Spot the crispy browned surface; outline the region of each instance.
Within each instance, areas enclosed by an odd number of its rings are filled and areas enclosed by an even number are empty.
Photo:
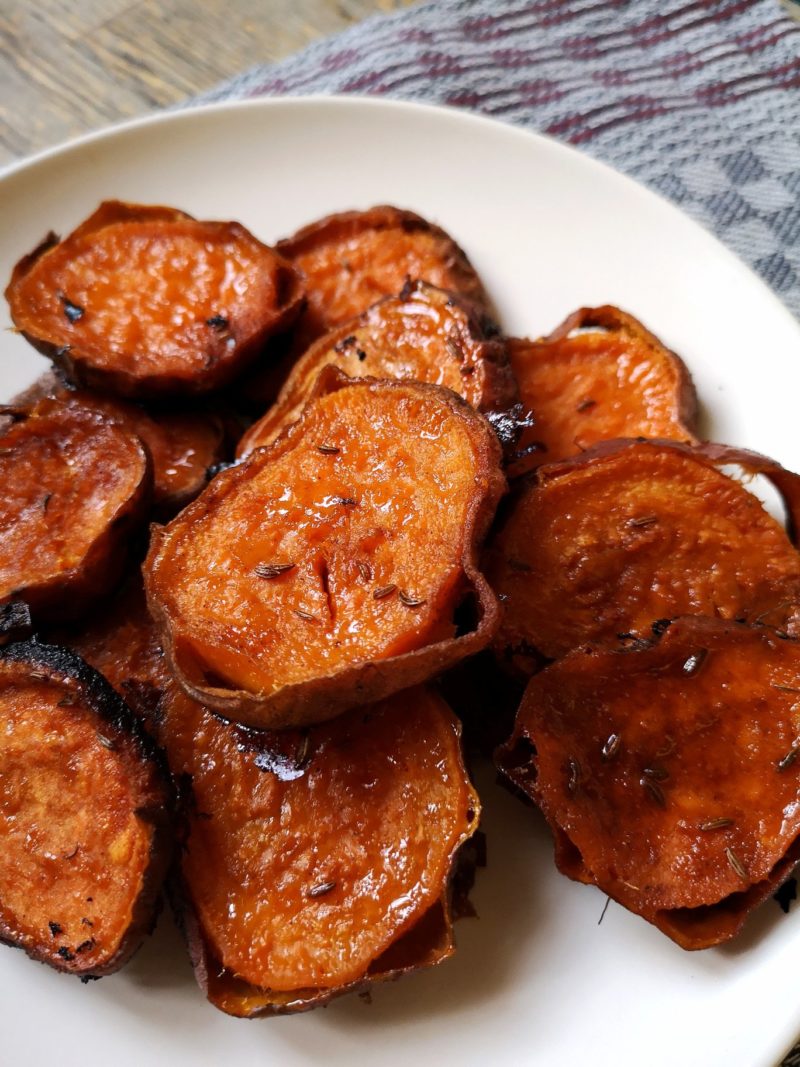
[[[559,461],[603,440],[642,436],[694,443],[697,397],[688,371],[682,360],[668,349],[636,319],[611,305],[594,308],[581,308],[567,318],[552,334],[537,341],[510,339],[509,350],[523,405],[534,412],[536,424],[525,429],[517,447],[522,456],[508,469],[514,477],[545,463]]]
[[[226,383],[258,355],[269,337],[288,324],[301,308],[303,288],[297,273],[280,255],[258,241],[238,223],[200,222],[175,209],[107,202],[62,242],[52,237],[16,266],[6,292],[13,321],[33,345],[64,368],[72,380],[107,391],[138,397],[205,392]]]
[[[174,775],[191,782],[190,827],[181,869],[190,944],[200,980],[214,1004],[234,1014],[300,1010],[369,980],[440,961],[452,952],[449,913],[442,906],[455,853],[477,825],[479,805],[462,763],[458,723],[442,699],[420,687],[302,732],[252,733],[220,721],[173,686],[168,691],[161,734]]]
[[[504,341],[489,339],[465,303],[445,292],[423,283],[409,283],[399,296],[386,298],[350,322],[330,332],[313,344],[295,365],[273,408],[242,437],[236,454],[241,457],[258,447],[272,443],[282,430],[299,418],[321,370],[331,363],[352,378],[411,379],[444,386],[459,394],[480,412],[508,412],[519,398]]]
[[[71,395],[55,400],[44,399],[30,416],[14,423],[0,439],[0,482],[4,487],[0,502],[0,603],[20,598],[29,604],[35,619],[70,618],[81,614],[95,598],[107,593],[120,574],[126,558],[130,536],[146,516],[150,500],[152,479],[150,460],[138,436],[102,412],[89,408]]]
[[[800,690],[800,642],[776,639],[769,630],[693,617],[672,624],[656,646],[642,651],[575,652],[538,674],[528,684],[511,740],[500,752],[500,767],[540,806],[551,825],[567,838],[575,854],[571,857],[561,843],[561,870],[596,884],[627,907],[654,922],[686,948],[705,947],[736,934],[751,907],[775,888],[798,858],[797,840],[800,833],[800,770],[797,707]]]
[[[508,598],[495,646],[501,661],[529,673],[536,652],[554,658],[583,643],[614,639],[619,635],[649,635],[653,622],[683,614],[705,614],[729,619],[739,617],[771,595],[775,585],[800,575],[800,557],[781,527],[748,490],[716,468],[716,463],[742,463],[749,470],[762,469],[789,491],[798,478],[764,458],[719,446],[696,449],[669,443],[619,442],[602,446],[571,461],[539,469],[537,483],[523,487],[486,555],[487,576],[498,594]]]
[[[141,576],[138,569],[109,604],[105,605],[80,627],[72,626],[54,630],[48,635],[48,639],[72,649],[104,677],[142,721],[151,729],[158,721],[161,698],[170,677],[157,629],[148,612]]]
[[[277,251],[292,262],[305,275],[308,305],[299,323],[300,340],[294,350],[299,353],[316,338],[355,317],[381,298],[397,294],[408,279],[421,280],[463,296],[480,312],[489,311],[489,302],[480,280],[465,254],[446,232],[412,212],[390,206],[377,206],[365,211],[350,211],[332,215],[312,223],[277,244]]]
[[[229,717],[259,727],[283,727],[325,720],[356,704],[370,702],[425,679],[487,644],[496,625],[497,603],[473,561],[503,488],[498,442],[487,422],[447,389],[410,382],[350,381],[330,367],[317,397],[308,405],[304,418],[269,449],[258,449],[242,464],[222,474],[175,521],[155,535],[144,571],[150,608],[160,627],[171,663],[186,692]],[[478,602],[478,623],[462,636],[455,637],[455,610],[469,595]]]
[[[166,787],[159,765],[137,732],[130,713],[103,681],[75,656],[52,645],[17,644],[0,651],[0,854],[0,938],[57,969],[80,975],[102,975],[118,969],[130,956],[152,925],[157,897],[171,848]]]

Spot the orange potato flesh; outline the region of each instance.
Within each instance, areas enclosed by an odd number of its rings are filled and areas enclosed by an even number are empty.
[[[31,417],[16,423],[0,438],[0,480],[5,488],[0,502],[0,602],[16,597],[28,602],[37,617],[72,616],[84,609],[87,601],[107,592],[119,574],[127,552],[129,531],[144,517],[150,494],[151,474],[149,459],[138,437],[99,411],[87,409],[80,401],[67,397],[53,401],[43,400]]]
[[[663,443],[621,442],[540,471],[539,484],[524,487],[486,556],[487,573],[494,589],[505,599],[505,613],[495,644],[500,660],[527,672],[533,651],[554,659],[582,643],[616,639],[618,635],[648,636],[653,622],[683,614],[705,614],[730,619],[744,615],[779,583],[800,576],[800,557],[780,525],[742,484],[719,471],[701,451]]]
[[[80,627],[71,627],[52,631],[49,639],[74,651],[105,678],[146,726],[152,727],[157,720],[161,697],[170,678],[157,629],[148,612],[141,575],[137,572],[111,602]]]
[[[449,641],[446,656],[468,654],[477,639],[475,633],[454,640],[454,611],[471,585],[481,582],[468,561],[476,539],[481,538],[503,487],[497,443],[488,424],[448,391],[417,383],[349,381],[337,375],[338,388],[314,399],[301,422],[270,449],[257,450],[242,464],[218,476],[202,495],[154,540],[145,570],[150,606],[165,636],[165,646],[186,690],[234,718],[260,726],[294,725],[323,718],[426,678],[446,664],[419,659],[414,676],[374,664]],[[280,697],[281,722],[268,715],[272,696]],[[237,691],[249,695],[254,710],[228,698]],[[342,683],[335,699],[330,686],[334,677]]]
[[[488,310],[488,301],[481,282],[463,251],[445,232],[412,212],[388,206],[380,206],[364,211],[352,211],[329,216],[308,225],[276,246],[279,253],[291,261],[306,277],[308,306],[299,326],[302,342],[294,350],[299,351],[317,337],[357,316],[378,300],[399,293],[407,279],[420,280],[461,295],[481,311]]]
[[[595,309],[584,308],[571,315],[549,336],[537,341],[510,339],[509,351],[524,407],[534,411],[535,424],[525,429],[517,447],[521,457],[508,470],[515,477],[540,465],[567,458],[602,440],[639,436],[695,443],[693,428],[696,414],[696,398],[689,373],[682,361],[632,317],[609,305]]]
[[[352,378],[369,376],[384,379],[413,379],[451,388],[479,411],[507,410],[518,400],[513,376],[503,342],[486,339],[485,333],[472,318],[468,307],[449,294],[423,283],[411,283],[397,296],[380,301],[355,320],[325,335],[312,345],[295,365],[273,408],[244,435],[236,453],[240,457],[275,440],[281,431],[300,417],[321,369],[331,363]]]
[[[155,902],[167,856],[158,826],[167,796],[154,760],[144,757],[138,743],[114,718],[99,714],[80,683],[66,674],[4,657],[0,661],[0,844],[0,937],[56,968],[79,974],[104,974],[117,969],[136,947],[153,920]],[[52,646],[39,645],[36,653],[52,654]],[[9,654],[25,646],[9,646]]]
[[[163,392],[196,392],[218,387],[258,353],[266,338],[285,323],[287,314],[299,310],[300,288],[296,274],[286,262],[237,223],[198,222],[180,211],[107,202],[73,234],[26,257],[16,268],[6,292],[14,324],[48,355],[58,360],[76,380],[127,395],[151,395]]]
[[[458,722],[441,699],[432,692],[418,687],[304,732],[288,734],[250,733],[216,718],[174,687],[169,690],[161,735],[174,776],[191,776],[192,798],[189,835],[182,858],[182,880],[207,952],[234,977],[271,994],[339,990],[367,977],[374,963],[418,923],[445,892],[455,852],[476,827],[479,807],[461,759]]]
[[[783,861],[800,834],[800,759],[800,643],[777,639],[766,630],[694,617],[673,623],[656,646],[639,651],[576,651],[534,677],[528,684],[511,740],[499,752],[500,765],[509,778],[541,807],[550,824],[570,843],[573,855],[561,844],[557,853],[562,871],[599,886],[630,909],[653,921],[686,947],[699,947],[733,936],[749,909],[740,905],[749,893],[751,905],[774,888],[776,869],[783,878],[792,868]],[[680,913],[712,906],[733,897],[720,912]]]

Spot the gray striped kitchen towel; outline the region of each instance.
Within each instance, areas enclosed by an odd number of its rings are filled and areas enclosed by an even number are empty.
[[[710,229],[750,264],[798,316],[800,312],[800,26],[776,0],[436,0],[386,16],[374,17],[277,64],[252,69],[199,98],[203,101],[315,92],[377,94],[462,107],[538,130],[577,146],[661,192]]]

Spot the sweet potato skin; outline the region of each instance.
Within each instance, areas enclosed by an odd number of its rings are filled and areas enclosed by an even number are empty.
[[[28,604],[35,621],[77,617],[111,588],[119,578],[127,556],[129,538],[146,518],[152,492],[152,467],[149,455],[138,437],[98,411],[88,409],[78,398],[43,399],[29,417],[13,424],[0,439],[0,476],[9,489],[0,505],[6,527],[14,533],[6,535],[0,560],[0,604],[20,599]]]
[[[413,212],[387,205],[379,205],[364,211],[348,211],[331,215],[310,223],[276,245],[277,251],[300,269],[306,278],[308,305],[299,325],[300,339],[294,349],[299,353],[317,337],[359,315],[380,298],[397,294],[408,278],[424,281],[463,296],[480,313],[491,313],[490,304],[480,279],[463,251],[445,231]]]
[[[350,990],[446,959],[454,949],[447,887],[456,852],[477,824],[479,805],[461,760],[458,722],[434,692],[417,688],[295,735],[253,734],[219,720],[172,686],[168,691],[161,734],[174,774],[190,788],[189,834],[173,896],[201,986],[217,1008],[239,1016],[302,1011]]]
[[[498,751],[500,770],[540,806],[559,839],[555,857],[560,869],[571,877],[598,885],[621,904],[652,922],[685,948],[703,948],[734,936],[753,907],[771,893],[790,872],[800,853],[800,817],[795,706],[800,678],[800,642],[775,639],[773,632],[740,624],[692,616],[672,623],[659,641],[638,650],[576,650],[529,681],[511,740]]]
[[[500,471],[500,447],[488,424],[456,395],[437,386],[401,382],[351,381],[331,368],[321,377],[319,397],[271,449],[260,449],[240,465],[217,476],[204,493],[165,530],[155,530],[144,572],[150,610],[158,625],[173,672],[188,695],[234,720],[259,728],[277,729],[323,721],[353,706],[371,702],[425,680],[488,644],[499,620],[496,599],[476,564],[476,553],[506,484]],[[474,470],[458,531],[458,553],[432,585],[413,589],[394,581],[394,554],[411,552],[411,543],[397,538],[402,525],[384,528],[388,518],[372,509],[370,470],[383,471],[373,487],[384,512],[391,502],[386,475],[399,476],[411,453],[398,466],[389,462],[382,448],[378,468],[371,453],[362,459],[354,482],[348,454],[352,442],[363,448],[363,438],[350,413],[364,409],[364,418],[385,419],[430,419],[431,440],[451,430],[469,467],[447,472],[439,445],[440,480],[454,472],[453,492],[464,492],[468,470]],[[247,502],[260,478],[281,479],[281,495],[287,492],[282,460],[294,461],[304,464],[296,492],[312,493],[296,513],[313,517],[321,507],[324,521],[314,543],[319,557],[305,581],[304,542],[292,534],[287,542],[299,556],[284,573],[260,575],[258,553],[279,551],[293,503],[281,503],[281,524],[270,526],[268,496],[259,498],[259,525],[233,548],[242,557],[225,572],[225,588],[207,585],[202,600],[218,613],[213,648],[225,647],[225,671],[250,671],[246,686],[224,678],[218,653],[212,667],[201,614],[195,624],[182,608],[181,571],[190,565],[200,531],[211,530],[215,514]],[[247,660],[235,661],[242,636],[221,637],[220,625],[232,619],[230,607],[217,609],[218,596],[230,594],[232,574],[254,575],[237,590],[235,612],[253,599],[247,617],[254,636]],[[288,600],[279,630],[255,630],[254,611],[263,613],[275,589]],[[454,608],[469,594],[477,605],[478,622],[467,632],[454,637]],[[454,513],[437,508],[437,521],[445,524],[435,537],[447,545]],[[264,673],[273,660],[297,673],[281,682]],[[336,483],[320,505],[311,500],[332,477]],[[273,632],[303,645],[286,647],[279,655]],[[322,612],[329,613],[333,644],[328,652]],[[365,625],[352,623],[347,597],[351,598]],[[255,544],[257,537],[281,538],[278,548]],[[257,646],[269,641],[271,660],[265,661]],[[330,506],[342,509],[332,513],[333,533],[325,533]],[[321,649],[319,667],[303,665]],[[378,627],[365,645],[373,616]],[[342,438],[336,446],[327,438],[335,432]],[[398,547],[380,552],[396,538]]]
[[[4,840],[4,860],[0,880],[0,940],[23,948],[28,955],[59,970],[85,977],[99,977],[117,971],[130,957],[154,924],[160,890],[172,852],[171,795],[162,763],[129,710],[100,675],[69,650],[29,640],[0,649],[0,699],[4,703],[5,742],[0,748],[4,788],[0,803],[0,831]],[[28,692],[34,718],[19,712],[19,705]],[[25,836],[22,857],[15,855],[13,837]],[[108,909],[114,904],[123,910],[115,924]],[[71,812],[63,811],[63,794],[69,790]],[[82,784],[91,790],[81,798],[76,792]],[[99,765],[92,773],[87,766],[90,759]],[[43,703],[53,702],[45,719]],[[18,734],[30,733],[30,746]],[[114,799],[123,809],[107,807]],[[86,816],[85,807],[97,808]]]
[[[322,368],[332,364],[352,378],[411,379],[445,386],[462,396],[478,411],[498,414],[509,413],[520,400],[504,342],[497,337],[495,326],[479,322],[468,305],[457,297],[422,282],[408,282],[398,296],[384,298],[358,317],[318,338],[294,366],[274,406],[242,437],[236,454],[240,459],[257,447],[271,444],[285,427],[298,420]]]
[[[641,441],[603,443],[574,459],[540,468],[535,479],[522,487],[487,552],[484,564],[491,584],[504,599],[505,614],[494,646],[500,663],[517,673],[530,674],[542,658],[555,658],[586,642],[649,637],[652,623],[690,613],[739,618],[800,573],[800,557],[781,526],[767,514],[759,500],[717,468],[723,464],[739,464],[749,472],[765,473],[782,490],[792,515],[796,510],[797,477],[767,458],[725,446],[689,447],[676,443]]]
[[[227,383],[259,355],[269,337],[291,324],[303,305],[303,288],[298,274],[282,257],[256,239],[238,223],[199,222],[177,209],[108,201],[61,242],[52,235],[15,266],[6,293],[13,321],[34,347],[56,363],[71,381],[101,391],[137,398],[208,392]],[[202,260],[207,269],[182,276],[171,260]],[[236,290],[226,276],[231,269],[249,283]],[[141,292],[149,294],[148,316],[142,313]],[[107,262],[116,257],[119,267],[110,273]],[[177,309],[181,309],[181,323],[173,321]]]
[[[534,425],[524,429],[518,448],[518,458],[508,466],[509,477],[517,477],[541,465],[560,461],[606,439],[644,437],[696,444],[697,397],[689,371],[682,360],[632,316],[611,305],[579,308],[548,336],[535,341],[509,339],[509,351],[524,407],[535,411]]]
[[[106,604],[81,625],[57,628],[47,634],[48,641],[70,648],[105,678],[150,733],[156,732],[160,717],[161,701],[170,679],[167,663],[156,627],[148,611],[141,574],[137,568],[110,603]]]

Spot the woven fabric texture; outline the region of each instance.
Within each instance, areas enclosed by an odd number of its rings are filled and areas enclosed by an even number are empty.
[[[776,0],[573,0],[437,0],[388,16],[372,18],[335,37],[322,40],[279,64],[252,69],[199,98],[203,101],[315,92],[376,94],[461,107],[547,133],[609,163],[667,196],[717,235],[755,269],[795,313],[800,316],[800,26]]]

